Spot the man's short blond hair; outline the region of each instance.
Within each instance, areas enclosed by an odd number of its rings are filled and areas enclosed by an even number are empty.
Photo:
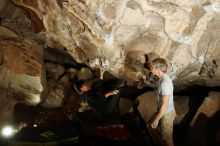
[[[166,73],[168,69],[168,65],[165,59],[161,58],[156,58],[152,61],[151,66],[153,66],[160,69],[162,72]]]

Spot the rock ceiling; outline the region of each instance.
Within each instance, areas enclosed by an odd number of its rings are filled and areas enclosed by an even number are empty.
[[[202,121],[200,125],[195,121],[201,121],[200,114],[212,117],[216,111],[219,111],[219,92],[211,92],[207,94],[205,88],[198,88],[199,92],[190,86],[194,85],[215,86],[220,86],[220,0],[9,0],[1,0],[0,7],[0,110],[1,115],[0,120],[0,127],[12,121],[14,115],[21,116],[16,113],[16,108],[24,105],[20,102],[32,105],[40,105],[44,107],[56,108],[65,105],[63,110],[57,109],[65,114],[52,114],[44,111],[32,115],[37,115],[35,120],[42,122],[41,119],[48,123],[54,120],[61,122],[58,119],[72,118],[68,114],[78,110],[77,102],[78,96],[72,88],[73,79],[76,77],[83,80],[93,78],[93,73],[85,64],[93,68],[102,66],[114,75],[131,81],[135,81],[144,78],[146,84],[152,85],[154,77],[151,77],[149,70],[143,66],[145,62],[149,63],[153,59],[157,57],[163,57],[169,62],[169,70],[168,72],[174,81],[175,91],[188,87],[199,95],[198,102],[206,96],[204,103],[199,109],[190,125],[199,125],[201,130],[206,126]],[[189,121],[185,119],[189,109],[194,110],[197,104],[194,106],[188,96],[184,96],[175,97],[175,105],[178,117],[176,122],[185,121]],[[138,109],[146,121],[150,120],[146,117],[152,115],[154,107],[156,103],[152,97],[155,93],[151,92],[147,92],[138,98],[140,103]],[[200,133],[185,134],[191,139],[192,135],[202,136],[204,131],[199,130]],[[129,103],[126,103],[121,109],[130,111]],[[198,140],[198,145],[205,144],[204,138]],[[30,115],[28,111],[23,113],[30,120]],[[81,69],[78,63],[83,63]],[[65,67],[66,63],[71,67]],[[27,110],[33,113],[37,113],[31,110]],[[182,90],[186,95],[185,90]]]
[[[36,1],[28,0],[12,0],[16,6],[22,9],[26,12],[26,16],[31,20],[31,27],[37,34],[45,37],[46,44],[52,47],[56,43],[62,44],[73,58],[78,62],[87,64],[91,67],[98,65],[103,65],[107,70],[120,77],[130,80],[137,80],[147,74],[149,70],[143,69],[143,64],[145,60],[144,54],[147,54],[150,60],[159,56],[168,60],[170,67],[169,74],[173,77],[175,85],[183,85],[194,84],[212,86],[220,85],[220,71],[219,67],[220,61],[220,0],[122,0],[50,0],[40,0]]]

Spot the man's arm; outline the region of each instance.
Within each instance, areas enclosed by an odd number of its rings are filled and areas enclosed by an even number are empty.
[[[100,67],[100,78],[102,81],[104,77],[105,69],[101,67]]]
[[[111,91],[110,91],[106,93],[105,92],[105,97],[108,98],[108,97],[119,93],[119,90],[115,89]]]
[[[75,83],[74,85],[74,90],[78,93],[76,94],[81,95],[82,93],[77,87]]]
[[[152,129],[153,128],[157,128],[159,121],[163,116],[165,113],[167,109],[169,101],[169,99],[168,95],[162,95],[162,104],[155,118],[151,124]]]

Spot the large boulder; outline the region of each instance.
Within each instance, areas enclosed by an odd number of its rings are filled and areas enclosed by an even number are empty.
[[[153,114],[157,111],[156,99],[157,97],[156,92],[147,92],[138,97],[138,99],[140,104],[138,106],[139,111],[146,123],[147,122],[148,122]],[[174,121],[174,124],[180,124],[183,119],[189,111],[189,105],[188,107],[189,97],[185,96],[174,96],[174,104],[177,116],[176,117]]]
[[[189,101],[189,97],[187,96],[174,96],[174,104],[177,116],[176,117],[174,121],[174,124],[181,124],[181,123],[184,118],[188,118],[186,117],[189,112],[190,112]]]
[[[156,99],[157,101],[157,96],[156,92],[147,92],[138,97],[139,102],[138,109],[147,126],[148,129],[155,142],[161,144],[162,142],[160,134],[160,129],[158,128],[155,130],[154,130],[148,126],[150,126],[149,123],[152,119],[151,118],[153,114],[157,111],[157,104]],[[189,108],[188,104],[189,100],[189,97],[185,96],[174,96],[174,104],[177,116],[176,117],[174,121],[174,125],[183,125],[185,124],[183,120],[185,118],[186,118],[188,111],[189,113]],[[180,128],[182,131],[181,127]],[[182,134],[181,132],[180,134]]]
[[[80,69],[77,74],[78,80],[88,80],[93,78],[93,74],[91,70],[88,68],[84,68],[84,67]]]
[[[69,64],[67,65],[77,66],[77,63],[71,55],[66,51],[65,47],[60,44],[57,44],[53,42],[51,42],[50,45],[51,47],[55,47],[53,48],[46,47],[44,50],[44,60],[47,62],[49,62],[57,64],[65,65]],[[46,43],[47,45],[49,44],[47,43]]]
[[[9,39],[5,40],[3,38],[0,42],[0,51],[3,57],[3,62],[0,67],[0,86],[5,89],[9,91],[20,95],[24,102],[26,102],[30,104],[37,105],[45,95],[46,91],[46,83],[45,70],[43,60],[43,48],[40,44],[33,40],[29,39]]]
[[[0,38],[7,38],[14,37],[18,37],[16,33],[12,31],[5,27],[0,26]]]
[[[213,122],[212,119],[220,110],[220,93],[218,92],[210,92],[208,96],[206,97],[201,105],[198,110],[190,124],[190,127],[187,132],[185,137],[184,144],[184,145],[191,146],[197,145],[204,146],[208,146],[209,144],[208,142],[210,135],[214,136],[210,138],[215,139],[215,132],[217,137],[217,130],[220,130],[220,128],[219,123]],[[210,125],[210,122],[215,123],[215,124]],[[215,129],[210,132],[212,133],[209,133],[211,129]]]
[[[133,112],[133,102],[130,100],[124,98],[120,98],[119,103],[119,108],[118,106],[119,110],[118,108],[119,112],[119,115],[123,115],[130,112]]]
[[[46,74],[48,79],[52,79],[57,80],[61,78],[65,71],[65,69],[62,65],[50,63],[48,61],[46,64],[45,62]]]
[[[156,93],[154,92],[147,92],[138,97],[139,102],[138,109],[141,115],[145,121],[147,123],[150,119],[153,114],[157,111],[156,98]]]
[[[61,107],[63,104],[64,97],[66,96],[66,90],[70,88],[65,88],[65,87],[61,81],[52,80],[48,80],[48,93],[46,99],[43,100],[41,104],[43,107],[52,108],[57,107]]]

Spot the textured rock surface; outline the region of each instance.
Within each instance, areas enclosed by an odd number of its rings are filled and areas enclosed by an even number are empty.
[[[31,22],[29,18],[30,18],[27,12],[19,8],[15,5],[9,0],[2,0],[0,6],[0,14],[1,20],[0,24],[5,27],[13,31],[17,34],[16,35],[23,37],[34,37],[35,35],[33,29],[34,31],[34,27],[32,27],[34,23]],[[6,35],[5,33],[4,35]]]
[[[191,146],[192,145],[200,145],[202,146],[209,145],[208,142],[208,138],[210,138],[206,136],[210,135],[210,137],[212,137],[216,131],[220,129],[220,127],[218,123],[210,125],[210,121],[211,121],[215,114],[219,113],[220,109],[220,93],[218,92],[210,92],[208,96],[208,97],[205,98],[202,104],[199,108],[193,119],[190,124],[190,127],[187,132],[185,137],[184,144],[187,145]],[[210,132],[212,133],[209,133],[211,129],[216,129],[213,131]],[[219,120],[219,115],[218,118]]]
[[[63,104],[63,100],[65,96],[65,91],[64,86],[61,84],[62,83],[55,80],[48,80],[48,93],[46,99],[43,101],[42,101],[41,105],[44,107],[50,108],[53,107],[51,108],[57,107],[61,107]]]
[[[189,108],[189,97],[185,96],[175,96],[174,99],[175,108],[176,112],[177,115],[175,119],[174,124],[180,124],[185,117],[186,119],[186,116],[190,109]]]
[[[138,97],[138,99],[140,104],[138,105],[138,109],[145,122],[148,123],[152,120],[151,118],[153,115],[157,110],[156,97],[156,93],[154,92],[147,92]],[[188,117],[186,116],[189,111],[189,105],[188,107],[189,97],[185,96],[175,96],[174,99],[175,108],[177,116],[176,117],[174,121],[174,125],[178,125],[178,123],[181,127],[181,124],[185,124],[183,120]],[[152,136],[154,140],[156,140],[157,144],[158,142],[161,144],[160,130],[159,129],[153,130],[152,129],[148,127],[148,130]],[[181,123],[182,122],[184,123]]]
[[[14,105],[19,102],[27,102],[28,104],[35,105],[39,103],[46,90],[46,79],[44,70],[43,59],[49,64],[47,77],[54,80],[49,82],[47,96],[41,104],[45,107],[53,107],[53,109],[38,109],[39,107],[28,106],[23,104],[16,110],[19,105],[14,107],[16,112],[23,112],[16,114],[19,120],[30,121],[27,123],[43,125],[57,124],[62,122],[74,120],[73,112],[78,110],[78,96],[71,87],[75,79],[88,79],[94,77],[94,72],[87,68],[84,64],[88,65],[92,68],[102,66],[109,72],[105,77],[109,78],[113,77],[112,74],[128,80],[128,84],[145,77],[146,79],[145,83],[154,86],[154,79],[150,75],[149,70],[143,67],[146,60],[145,55],[146,53],[149,61],[157,57],[164,57],[169,63],[169,73],[174,81],[175,91],[194,85],[213,86],[220,85],[220,40],[220,0],[118,0],[39,0],[35,1],[27,0],[1,0],[0,7],[0,99],[0,112],[2,116],[0,119],[0,126],[7,123],[11,122],[12,118]],[[219,93],[213,92],[209,94],[193,119],[191,126],[186,136],[185,145],[201,145],[206,143],[208,137],[214,138],[218,136],[216,130],[219,126],[218,120],[213,120],[216,125],[210,127],[210,122],[216,114],[215,113],[219,108]],[[155,93],[151,92],[147,92],[139,97],[139,104],[138,108],[143,118],[147,121],[156,110],[156,102]],[[189,98],[186,96],[175,97],[175,105],[177,113],[175,124],[180,124],[186,120],[192,120],[187,118]],[[129,100],[121,99],[119,105],[119,114],[123,114],[132,111],[132,104]],[[44,44],[44,56],[42,51],[43,46],[36,43]],[[185,126],[178,128],[184,131]],[[209,130],[209,126],[212,132],[203,132]],[[193,138],[194,143],[189,141]]]
[[[195,116],[190,125],[193,126],[195,126],[196,122],[197,119],[198,121],[198,119],[200,115],[200,114],[204,114],[207,118],[211,118],[219,109],[220,111],[220,93],[218,92],[210,92],[208,96],[208,97],[205,98],[202,104],[199,108]]]
[[[121,98],[119,102],[119,115],[121,115],[125,114],[129,112],[133,112],[133,104],[130,100],[123,98]]]
[[[3,38],[13,37],[17,37],[17,35],[12,31],[4,27],[0,26],[0,37]]]
[[[8,91],[13,92],[20,95],[23,100],[31,104],[37,104],[41,101],[41,97],[43,97],[46,90],[46,78],[44,69],[43,58],[43,54],[42,45],[41,45],[34,41],[29,39],[8,39],[6,40],[0,40],[0,51],[3,57],[2,63],[0,67],[0,86]]]
[[[146,122],[148,122],[151,116],[157,111],[156,100],[156,93],[154,92],[147,92],[138,97],[138,99],[140,104],[138,105],[138,109],[140,112],[143,118]],[[179,124],[181,121],[185,116],[189,110],[188,101],[189,103],[189,97],[185,96],[175,96],[174,99],[175,108],[176,112],[177,115],[175,119],[174,124]]]
[[[74,57],[71,57],[69,53],[65,51],[65,48],[60,44],[54,44],[53,46],[56,48],[48,48],[48,47],[44,49],[44,60],[48,62],[53,62],[51,63],[59,64],[63,65],[68,64],[75,66],[77,66],[77,62],[72,58]]]
[[[93,75],[90,69],[88,68],[81,68],[78,72],[77,74],[78,78],[78,80],[87,80],[92,78],[93,76]]]
[[[148,122],[152,115],[157,111],[156,100],[156,93],[154,92],[148,92],[146,93],[145,93],[138,97],[139,102],[140,104],[138,106],[138,110],[139,110],[141,115],[145,121],[146,122]]]
[[[167,59],[170,65],[170,74],[175,80],[175,85],[204,84],[210,86],[219,85],[219,67],[220,61],[218,56],[220,55],[219,49],[220,17],[220,0],[200,0],[194,1],[188,0],[184,1],[176,0],[127,0],[119,1],[115,0],[103,1],[99,0],[59,1],[50,0],[46,1],[42,0],[34,1],[12,0],[15,4],[26,10],[31,17],[33,28],[46,36],[46,42],[48,46],[53,46],[54,42],[59,42],[65,47],[74,59],[81,63],[92,64],[96,58],[107,60],[106,67],[109,71],[116,75],[132,80],[136,80],[141,77],[144,73],[142,69],[144,59],[143,54],[147,53],[150,59],[155,56],[159,56]]]
[[[50,63],[45,63],[47,78],[48,78],[52,79],[57,80],[64,74],[65,70],[65,69],[62,65]]]

